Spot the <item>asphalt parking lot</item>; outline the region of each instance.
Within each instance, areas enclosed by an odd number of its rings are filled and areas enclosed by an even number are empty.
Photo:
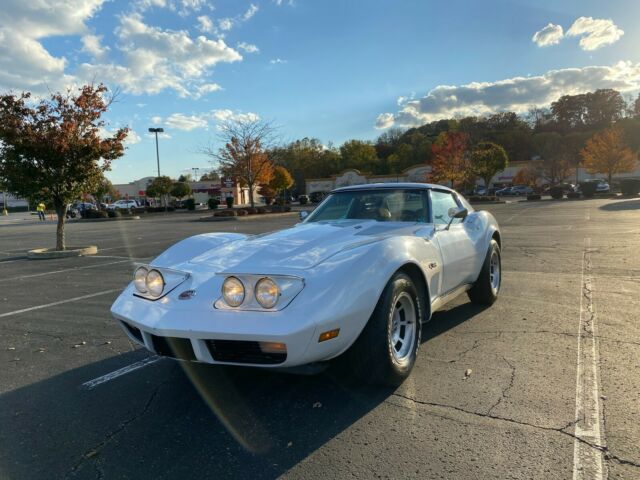
[[[0,229],[0,479],[58,478],[153,479],[194,478],[414,478],[489,479],[640,478],[640,200],[588,200],[583,201],[511,203],[490,207],[503,231],[503,283],[500,299],[489,309],[474,307],[462,296],[425,326],[419,358],[411,377],[396,391],[356,386],[331,370],[316,376],[293,376],[249,369],[191,366],[149,356],[148,352],[134,348],[109,315],[109,307],[129,279],[135,262],[149,260],[180,238],[209,231],[267,232],[294,224],[296,216],[232,222],[200,223],[188,215],[161,215],[136,221],[69,224],[67,244],[97,244],[101,251],[94,257],[31,262],[23,257],[25,249],[52,245],[54,238],[54,223],[6,222]]]

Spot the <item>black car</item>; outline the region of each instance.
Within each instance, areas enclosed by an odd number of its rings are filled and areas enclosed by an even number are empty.
[[[311,203],[321,203],[328,194],[328,192],[312,192],[309,196]]]

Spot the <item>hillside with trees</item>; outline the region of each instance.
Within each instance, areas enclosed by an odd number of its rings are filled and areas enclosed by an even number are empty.
[[[268,150],[269,158],[277,165],[284,166],[294,177],[294,190],[303,193],[305,179],[327,177],[351,168],[375,175],[398,174],[409,167],[419,164],[431,164],[439,181],[453,181],[457,184],[488,177],[488,172],[472,168],[473,151],[479,159],[478,147],[487,142],[503,150],[509,162],[540,160],[526,174],[553,184],[566,180],[575,170],[576,165],[586,166],[584,151],[588,141],[598,134],[615,125],[618,136],[616,140],[625,156],[623,160],[589,161],[589,171],[608,177],[610,170],[603,167],[603,163],[617,164],[612,173],[634,170],[640,143],[640,98],[625,100],[619,92],[607,88],[584,94],[562,96],[548,108],[532,108],[525,116],[511,112],[501,112],[485,117],[468,117],[453,119],[443,119],[405,130],[394,128],[384,132],[374,141],[348,140],[339,147],[324,145],[319,139],[305,138]],[[626,148],[632,153],[633,161],[629,160]],[[503,158],[499,152],[495,158]]]

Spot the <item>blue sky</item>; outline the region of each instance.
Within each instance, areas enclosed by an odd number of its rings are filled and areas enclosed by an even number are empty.
[[[525,111],[532,105],[546,105],[559,95],[610,87],[632,97],[640,87],[640,33],[640,3],[635,0],[606,1],[490,0],[407,1],[393,0],[344,1],[314,0],[141,0],[131,1],[77,0],[7,0],[0,17],[0,88],[45,93],[96,79],[121,92],[108,117],[109,128],[127,125],[133,129],[125,156],[115,162],[109,176],[116,184],[155,174],[155,146],[147,127],[162,126],[167,133],[160,141],[162,173],[176,176],[193,168],[211,166],[198,149],[210,143],[216,144],[216,123],[240,115],[255,115],[278,123],[283,141],[309,136],[337,145],[350,138],[373,139],[390,126],[407,127],[440,118],[505,110]]]

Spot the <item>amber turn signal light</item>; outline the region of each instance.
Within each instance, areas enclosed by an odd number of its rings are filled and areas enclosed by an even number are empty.
[[[329,340],[335,338],[339,335],[340,329],[334,329],[320,334],[318,342],[321,342]]]
[[[259,347],[263,353],[286,353],[287,351],[286,345],[284,343],[276,342],[259,342]]]

